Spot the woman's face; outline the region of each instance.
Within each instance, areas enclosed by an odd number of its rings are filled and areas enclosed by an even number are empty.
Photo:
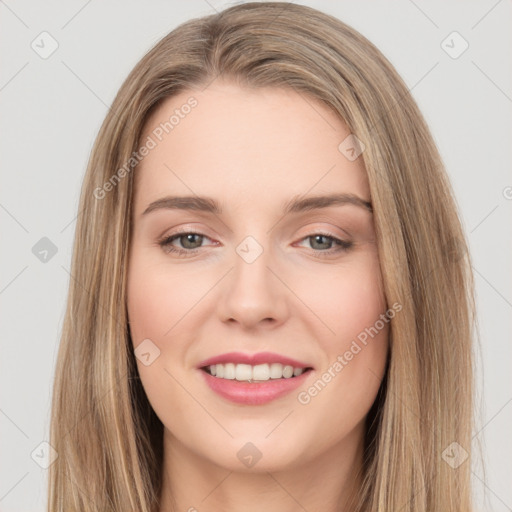
[[[388,327],[372,214],[363,204],[371,199],[363,160],[351,148],[350,131],[334,113],[316,100],[284,88],[246,89],[218,80],[202,91],[188,91],[166,100],[150,117],[141,140],[143,159],[137,168],[128,277],[128,313],[139,373],[149,401],[165,427],[165,448],[232,470],[275,470],[308,463],[326,453],[346,453],[347,446],[361,445],[365,417],[375,398],[386,366]],[[213,377],[202,368],[209,358],[226,363],[212,367]],[[338,195],[341,201],[308,199]]]

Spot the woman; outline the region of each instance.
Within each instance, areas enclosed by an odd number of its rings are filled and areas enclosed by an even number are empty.
[[[434,142],[418,108],[394,68],[368,40],[342,22],[311,8],[292,4],[255,2],[232,7],[218,14],[189,21],[168,34],[138,63],[119,91],[95,143],[83,185],[72,267],[72,277],[54,387],[51,443],[60,455],[50,469],[49,510],[141,511],[188,510],[471,511],[469,482],[472,415],[472,327],[474,320],[473,286],[469,254],[451,188]]]

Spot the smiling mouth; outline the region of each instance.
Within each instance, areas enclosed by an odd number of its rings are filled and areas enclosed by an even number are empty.
[[[225,363],[210,365],[200,368],[205,372],[214,377],[227,380],[234,380],[242,382],[263,382],[271,380],[275,380],[292,379],[312,370],[311,367],[302,368],[289,365],[285,365],[278,363],[252,365],[246,364]]]

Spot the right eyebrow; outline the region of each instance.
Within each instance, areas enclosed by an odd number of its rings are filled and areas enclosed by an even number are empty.
[[[151,203],[144,211],[141,215],[145,215],[153,211],[160,209],[177,209],[202,211],[217,214],[221,214],[222,210],[218,202],[211,198],[195,196],[167,196]]]

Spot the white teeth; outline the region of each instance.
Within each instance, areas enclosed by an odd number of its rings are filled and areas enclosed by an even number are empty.
[[[235,369],[235,365],[232,363],[228,363],[224,365],[224,373],[223,378],[231,380],[235,379],[236,374]]]
[[[278,363],[272,363],[270,366],[270,378],[274,379],[278,378],[282,378],[283,366],[282,364]]]
[[[262,364],[252,367],[252,375],[254,380],[264,381],[270,379],[270,369],[268,364]]]
[[[236,380],[241,381],[251,380],[252,378],[252,368],[250,365],[244,364],[237,364],[236,367]],[[227,363],[226,366],[232,365],[235,369],[235,365],[231,363]]]
[[[288,366],[284,366],[283,371],[283,377],[287,378],[291,378],[293,375],[294,369],[292,366],[286,365]]]
[[[231,380],[244,381],[265,381],[271,379],[291,378],[293,376],[300,376],[303,372],[305,368],[295,368],[290,365],[283,365],[279,363],[253,365],[243,364],[226,363],[207,366],[207,369],[212,376]]]

